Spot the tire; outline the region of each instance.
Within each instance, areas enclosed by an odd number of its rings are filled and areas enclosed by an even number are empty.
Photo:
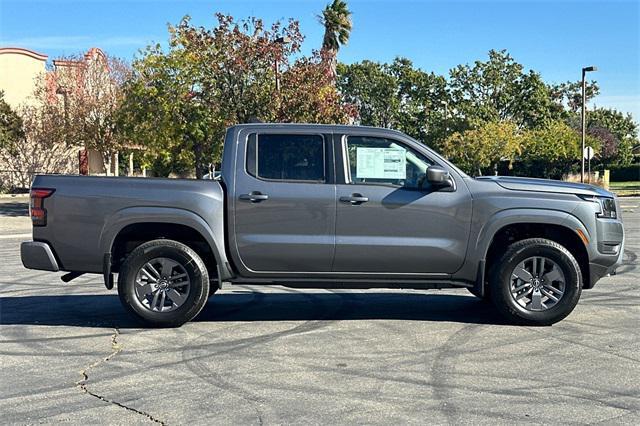
[[[118,277],[118,295],[124,307],[147,326],[154,327],[178,327],[196,317],[206,304],[209,294],[209,280],[207,268],[198,254],[186,245],[172,240],[160,239],[147,242],[139,246],[131,252],[122,265]]]
[[[497,310],[510,322],[515,324],[541,326],[553,324],[563,319],[573,311],[581,295],[582,279],[580,267],[576,260],[566,248],[550,239],[533,238],[516,242],[509,246],[505,253],[490,270],[490,297]],[[547,296],[549,293],[553,298]]]

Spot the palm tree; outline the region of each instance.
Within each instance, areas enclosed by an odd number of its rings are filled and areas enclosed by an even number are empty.
[[[350,18],[351,12],[349,11],[345,0],[333,0],[333,2],[327,5],[323,11],[318,17],[319,22],[325,27],[325,31],[322,46],[322,51],[326,56],[330,63],[330,68],[332,76],[336,77],[337,55],[340,46],[348,42],[349,37],[352,27],[352,23]]]

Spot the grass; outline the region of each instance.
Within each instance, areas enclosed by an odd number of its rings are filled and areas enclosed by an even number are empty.
[[[640,196],[640,181],[629,181],[625,182],[610,182],[610,190],[615,193],[619,196]]]

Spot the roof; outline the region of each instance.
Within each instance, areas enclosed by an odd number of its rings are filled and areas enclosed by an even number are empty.
[[[406,137],[406,135],[399,131],[392,129],[378,127],[353,125],[331,124],[299,123],[246,123],[244,124],[238,124],[230,127],[229,130],[238,129],[256,128],[287,129],[302,130],[320,132],[345,132],[349,133],[353,132],[364,131],[370,134],[374,133],[387,134],[393,134]]]
[[[19,54],[27,56],[42,61],[47,61],[48,55],[43,54],[30,50],[24,48],[16,47],[0,47],[0,54]]]

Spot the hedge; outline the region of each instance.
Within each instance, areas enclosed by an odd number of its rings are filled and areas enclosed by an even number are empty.
[[[614,166],[610,168],[610,181],[613,182],[636,181],[640,181],[640,163],[639,163],[621,167],[619,166]]]

